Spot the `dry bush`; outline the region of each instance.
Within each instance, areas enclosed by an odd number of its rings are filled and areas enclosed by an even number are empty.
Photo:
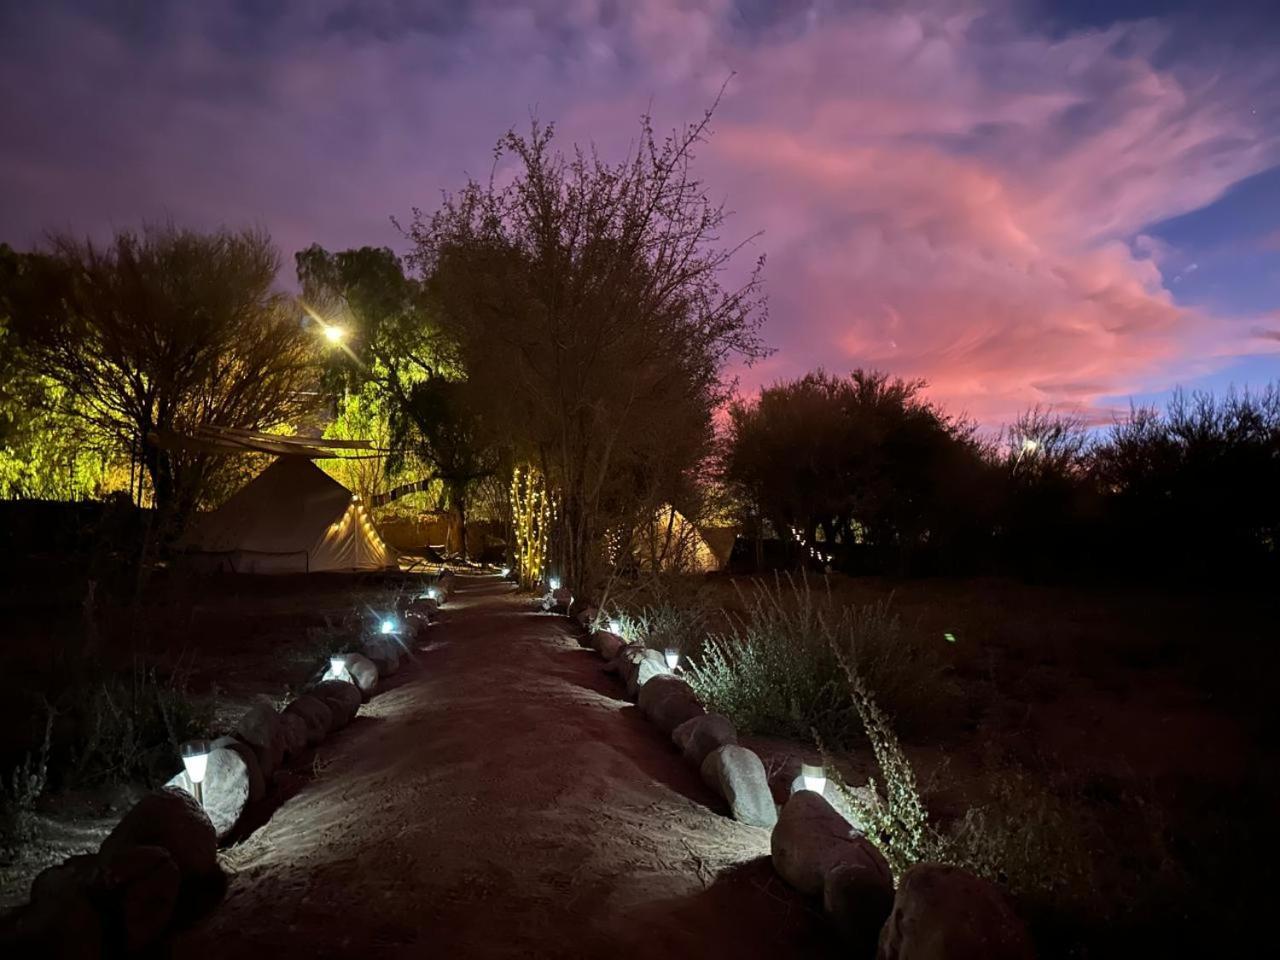
[[[889,600],[852,608],[836,605],[828,589],[816,594],[805,577],[798,580],[788,576],[757,582],[741,597],[744,613],[730,616],[727,631],[710,636],[688,668],[689,680],[710,708],[723,713],[748,732],[806,738],[813,729],[834,743],[844,743],[864,732],[849,698],[842,658],[854,667],[895,723],[916,731],[949,717],[958,695],[945,662],[904,629]]]

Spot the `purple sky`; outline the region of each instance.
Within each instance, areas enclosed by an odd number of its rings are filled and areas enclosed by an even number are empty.
[[[331,247],[404,244],[388,218],[431,206],[469,173],[487,175],[496,137],[536,115],[557,123],[563,142],[593,139],[607,156],[624,153],[647,106],[661,129],[695,119],[733,73],[699,170],[735,213],[729,239],[761,230],[771,317],[765,335],[778,353],[743,376],[746,387],[821,366],[838,373],[862,365],[929,379],[935,397],[994,425],[1036,402],[1082,410],[1102,420],[1134,399],[1159,399],[1173,386],[1257,385],[1280,376],[1280,96],[1280,16],[1265,3],[1214,3],[1211,17],[1175,0],[888,3],[550,0],[533,4],[218,0],[95,4],[50,1],[0,5],[0,239],[25,248],[52,227],[94,234],[164,216],[193,227],[257,225],[270,229],[286,260],[311,241]]]

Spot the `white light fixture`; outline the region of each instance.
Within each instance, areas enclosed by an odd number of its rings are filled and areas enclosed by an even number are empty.
[[[677,667],[679,660],[679,651],[673,648],[667,648],[664,653],[665,660],[668,668],[673,670]]]
[[[348,679],[347,666],[346,658],[343,656],[332,656],[330,659],[330,673],[333,679]]]
[[[561,582],[558,577],[551,577],[547,580],[549,588],[553,591],[560,589]]]
[[[391,619],[385,619],[381,621],[380,628],[381,634],[388,635],[393,633],[395,629],[395,622]]]
[[[827,778],[826,777],[824,768],[820,765],[802,764],[802,773],[803,788],[820,794],[824,793]]]
[[[620,622],[611,618],[607,625],[608,632],[616,635],[621,636],[622,632],[622,626]]]
[[[427,589],[427,595],[429,599],[439,601],[440,592],[438,588],[434,586],[432,586]]]
[[[209,743],[204,740],[193,740],[183,744],[181,748],[181,756],[186,773],[193,785],[193,794],[198,803],[203,807],[202,792],[202,783],[206,776],[209,753]]]
[[[505,566],[501,568],[500,573],[501,577],[505,578],[509,576],[510,572],[510,568]]]

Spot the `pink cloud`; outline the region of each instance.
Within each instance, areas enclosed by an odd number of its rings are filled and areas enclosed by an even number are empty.
[[[0,60],[0,84],[18,94],[0,114],[12,136],[0,157],[0,228],[11,242],[25,242],[48,225],[98,230],[160,215],[200,225],[255,223],[271,228],[286,255],[314,240],[330,246],[402,243],[387,218],[431,205],[466,174],[488,175],[493,140],[534,113],[558,122],[565,140],[595,140],[609,157],[633,144],[637,114],[651,106],[660,126],[694,119],[734,72],[698,170],[736,213],[727,242],[763,228],[774,357],[742,376],[746,387],[820,366],[839,372],[861,364],[928,379],[936,398],[994,424],[1031,404],[1049,402],[1093,410],[1108,396],[1152,390],[1266,347],[1249,320],[1212,316],[1176,303],[1163,268],[1177,258],[1142,232],[1148,224],[1209,204],[1232,185],[1280,160],[1277,137],[1247,106],[1277,76],[1273,62],[1184,58],[1174,67],[1156,65],[1164,28],[1154,22],[1048,37],[1006,20],[989,30],[990,5],[965,0],[838,9],[821,4],[789,7],[769,22],[749,23],[731,0],[692,4],[671,0],[475,3],[442,24],[399,3],[298,3],[278,20],[248,22],[231,2],[175,6],[172,38],[141,51],[99,21],[54,10],[30,40]],[[41,86],[28,83],[52,61],[65,65]],[[64,134],[50,136],[42,119],[62,117]]]

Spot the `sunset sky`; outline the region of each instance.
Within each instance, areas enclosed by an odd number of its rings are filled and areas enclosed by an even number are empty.
[[[750,250],[769,256],[764,276],[771,309],[764,337],[778,352],[742,377],[745,388],[821,366],[838,373],[862,365],[929,380],[934,397],[993,426],[1035,402],[1077,409],[1103,422],[1130,402],[1162,398],[1172,386],[1259,385],[1280,375],[1280,2],[842,2],[547,0],[538,3],[278,0],[0,2],[0,17],[0,241],[27,248],[51,227],[93,234],[164,217],[196,227],[260,225],[270,230],[290,267],[294,251],[314,241],[332,248],[405,244],[388,218],[430,206],[469,174],[488,175],[496,137],[533,116],[556,122],[563,144],[592,139],[608,157],[624,155],[647,108],[661,130],[697,118],[731,76],[698,168],[712,193],[735,211],[728,240],[763,231]]]

